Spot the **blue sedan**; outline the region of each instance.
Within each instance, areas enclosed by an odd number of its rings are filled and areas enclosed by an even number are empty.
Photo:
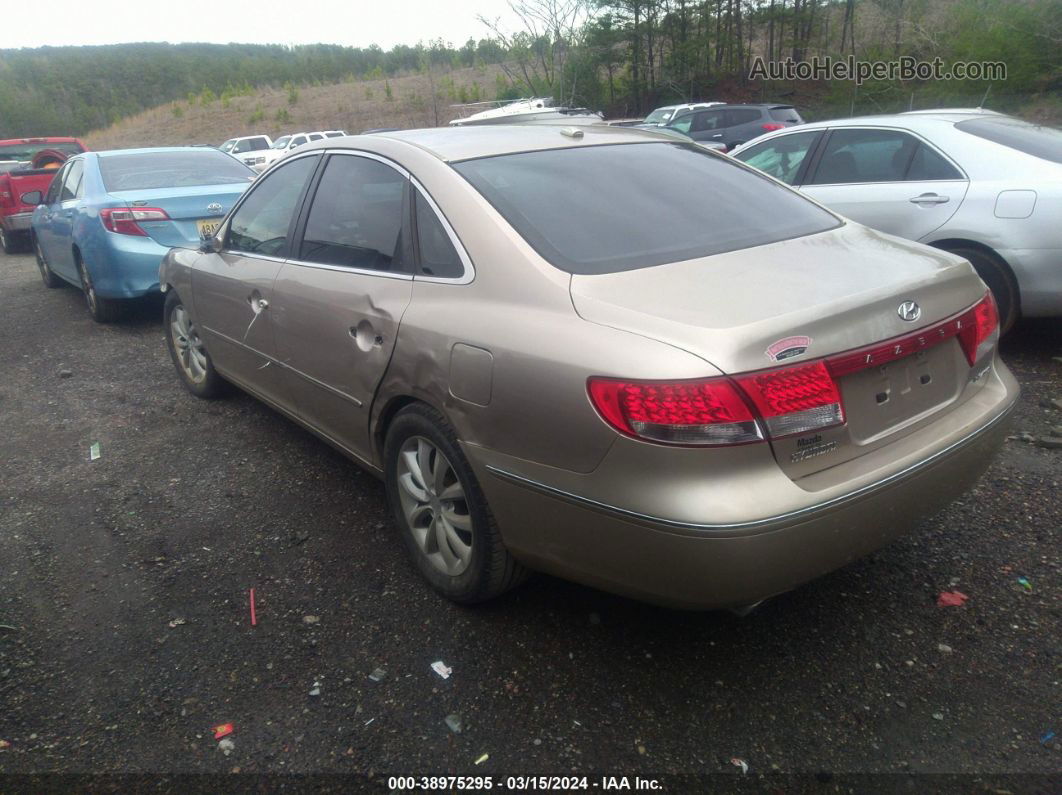
[[[110,322],[121,317],[128,301],[159,291],[158,272],[162,257],[173,247],[197,247],[211,237],[230,208],[257,174],[231,156],[212,149],[187,147],[89,152],[70,158],[57,173],[44,197],[34,192],[23,197],[27,203],[38,203],[31,220],[34,249],[45,286],[58,287],[65,281],[82,289],[92,316],[97,322]]]

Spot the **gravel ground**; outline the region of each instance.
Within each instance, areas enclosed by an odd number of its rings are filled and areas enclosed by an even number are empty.
[[[200,402],[180,388],[164,347],[157,301],[119,325],[95,325],[74,289],[44,290],[30,256],[0,256],[0,414],[3,428],[0,491],[0,774],[352,773],[385,787],[389,775],[592,775],[657,777],[674,792],[803,775],[813,785],[840,786],[854,774],[880,774],[854,789],[919,785],[919,773],[964,774],[951,782],[960,790],[1046,791],[1062,784],[1059,618],[1062,452],[1012,437],[975,491],[906,538],[869,558],[768,603],[748,617],[664,611],[541,575],[498,602],[473,609],[455,607],[432,594],[413,571],[389,522],[382,485],[307,433],[242,393],[218,402]],[[1062,411],[1039,405],[1062,394],[1062,323],[1026,323],[1004,342],[1004,355],[1024,389],[1013,432],[1043,436],[1062,422]],[[964,607],[936,607],[937,593],[957,588],[970,597]],[[212,736],[212,725],[234,723],[228,754]],[[248,589],[256,589],[257,627],[249,624]],[[454,670],[445,681],[429,667],[439,659]],[[455,735],[444,721],[459,714],[464,730]],[[98,441],[102,458],[89,462],[89,447]],[[750,766],[744,780],[735,756]]]

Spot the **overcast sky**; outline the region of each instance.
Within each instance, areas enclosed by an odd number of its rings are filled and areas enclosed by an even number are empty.
[[[0,49],[43,46],[88,45],[146,41],[281,44],[331,43],[365,48],[374,43],[387,50],[396,44],[410,44],[442,38],[458,46],[471,37],[478,39],[487,36],[487,28],[477,20],[477,13],[491,19],[502,17],[510,29],[518,28],[505,0],[180,0],[170,3],[138,3],[131,0],[50,0],[36,12],[31,0],[1,0],[13,10],[22,9],[18,14],[7,13],[0,27]]]

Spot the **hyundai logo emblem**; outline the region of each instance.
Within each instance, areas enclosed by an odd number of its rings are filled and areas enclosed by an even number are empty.
[[[209,204],[206,209],[209,213],[217,215],[221,214],[223,210],[223,206],[218,202],[214,202]]]
[[[910,322],[916,321],[921,315],[921,310],[919,306],[916,302],[908,300],[901,303],[897,310],[898,315],[902,320]]]

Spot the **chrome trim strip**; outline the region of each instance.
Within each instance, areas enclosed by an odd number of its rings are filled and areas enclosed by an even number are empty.
[[[879,489],[929,466],[935,461],[983,434],[1008,417],[1016,405],[1016,401],[974,432],[923,460],[885,478],[829,500],[794,511],[762,519],[728,524],[705,524],[684,522],[646,515],[577,495],[501,469],[488,464],[486,469],[499,478],[563,500],[615,515],[619,517],[671,528],[699,531],[706,530],[730,530],[759,528],[817,512],[852,500]]]
[[[293,259],[283,261],[287,264],[298,266],[339,272],[357,275],[364,275],[411,281],[413,280],[413,275],[409,273],[397,273],[393,272],[333,265],[325,263],[317,263]]]

